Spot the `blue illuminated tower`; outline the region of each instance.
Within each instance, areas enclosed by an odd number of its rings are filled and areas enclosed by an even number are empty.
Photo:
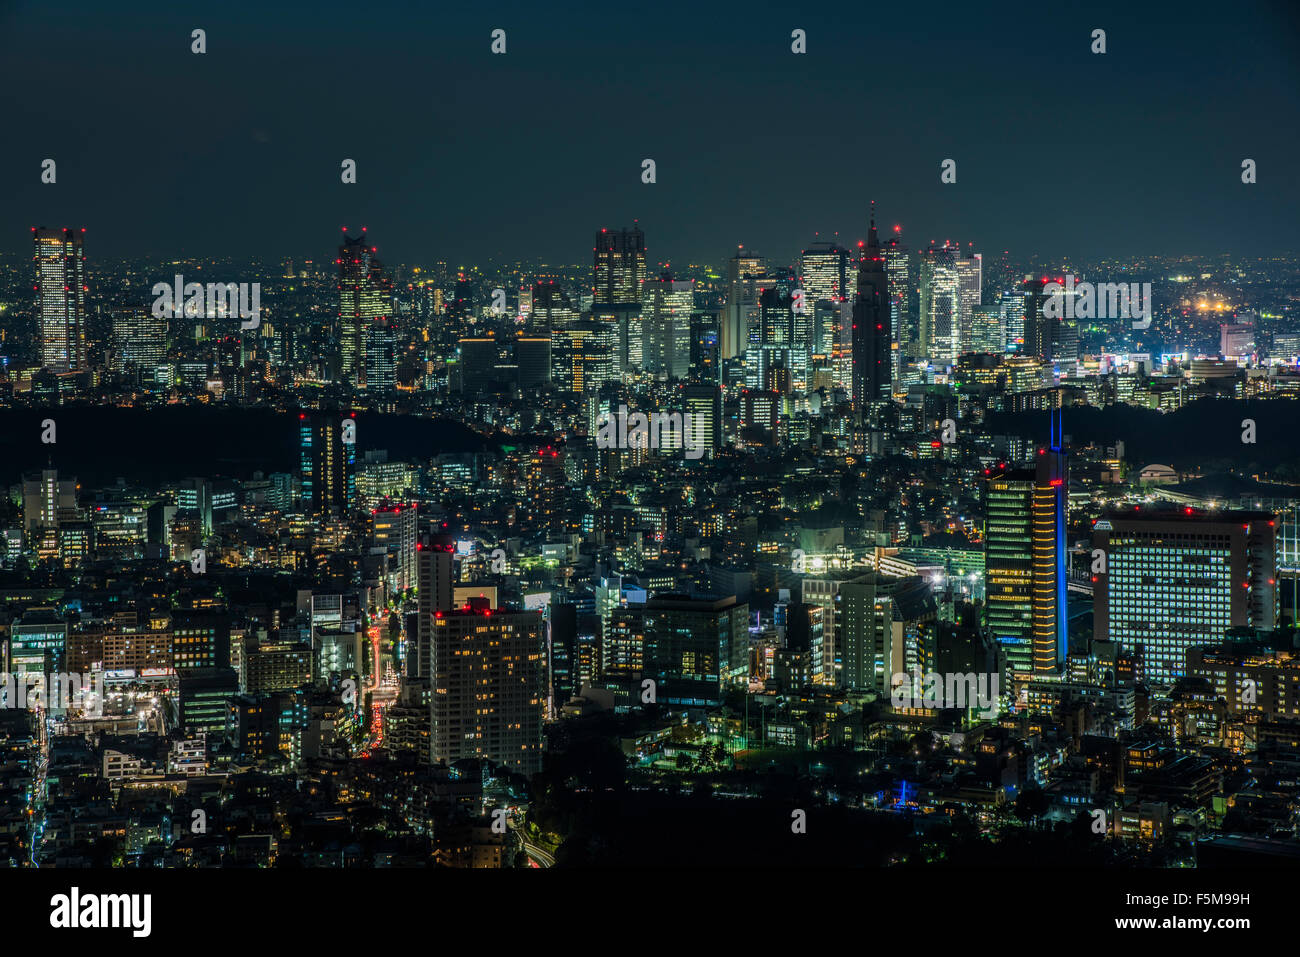
[[[1062,413],[1059,408],[1051,412],[1051,440],[1048,448],[1039,450],[1033,496],[1031,534],[1033,562],[1032,589],[1032,635],[1033,673],[1042,675],[1058,674],[1063,670],[1068,649],[1067,611],[1066,598],[1065,539],[1068,514],[1068,473],[1067,454],[1063,451]]]

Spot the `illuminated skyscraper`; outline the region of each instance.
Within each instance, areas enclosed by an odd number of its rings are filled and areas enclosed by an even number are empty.
[[[544,635],[539,611],[494,610],[472,602],[471,606],[435,613],[432,623],[431,728],[433,762],[449,764],[464,759],[487,759],[527,776],[542,769],[542,723],[546,700]]]
[[[901,226],[895,226],[892,234],[884,246],[885,262],[889,293],[891,325],[895,347],[894,352],[895,361],[892,372],[896,382],[901,376],[901,362],[903,355],[915,355],[918,347],[913,299],[915,295],[913,256],[901,240]]]
[[[341,381],[356,389],[367,389],[367,352],[373,348],[377,357],[383,355],[384,334],[379,335],[379,342],[372,346],[371,330],[377,323],[386,327],[392,315],[392,281],[385,276],[381,264],[374,256],[376,249],[366,245],[366,236],[352,238],[344,234],[344,245],[339,247],[338,265],[340,369],[339,374]],[[383,386],[384,370],[382,366],[377,371],[379,379],[378,385]]]
[[[981,304],[982,274],[982,255],[968,252],[956,258],[958,281],[958,308],[959,354],[973,350],[973,330],[974,310]]]
[[[416,557],[418,616],[414,642],[407,655],[406,674],[410,679],[427,680],[432,676],[434,653],[434,622],[437,615],[450,611],[453,603],[453,589],[454,547],[449,537],[424,534],[419,535]]]
[[[391,591],[399,594],[415,587],[417,583],[417,509],[415,505],[386,503],[372,510],[372,542],[375,547],[384,550],[388,563],[385,569],[385,577],[389,583]]]
[[[167,323],[165,318],[155,318],[149,310],[140,308],[127,308],[114,311],[112,322],[113,371],[137,370],[144,377],[146,385],[153,385],[155,369],[164,363],[167,347]]]
[[[641,314],[643,335],[643,367],[646,372],[665,375],[670,379],[685,379],[690,373],[691,317],[694,306],[693,282],[686,280],[675,280],[666,272],[660,279],[646,282],[643,287],[643,302]]]
[[[988,627],[994,639],[1006,646],[1008,664],[1014,674],[1059,674],[1067,654],[1065,547],[1068,494],[1068,470],[1066,453],[1061,449],[1060,410],[1053,412],[1051,447],[1040,450],[1033,468],[998,470],[988,478],[986,493],[985,564]]]
[[[612,323],[593,320],[580,320],[563,327],[552,329],[550,333],[550,357],[553,381],[557,388],[579,394],[599,388],[601,384],[614,378],[615,327]]]
[[[83,241],[84,230],[33,228],[36,298],[42,368],[58,373],[81,372],[87,368],[86,319],[86,284]]]
[[[534,283],[533,289],[532,324],[537,330],[551,330],[565,328],[580,318],[564,288],[551,279]]]
[[[1077,321],[1063,317],[1073,314],[1073,307],[1066,304],[1064,297],[1078,295],[1074,290],[1064,288],[1065,277],[1026,278],[1021,288],[1024,320],[1023,332],[1024,344],[1022,352],[1050,363],[1056,363],[1068,368],[1061,370],[1067,374],[1072,374],[1079,355],[1079,342]],[[1058,316],[1048,315],[1044,310],[1052,295],[1060,297]],[[1048,290],[1049,283],[1056,283],[1056,293]]]
[[[859,267],[853,313],[852,346],[852,396],[855,407],[862,409],[867,403],[890,399],[892,392],[892,339],[889,294],[884,252],[880,245],[874,220],[874,204],[866,244]]]
[[[940,365],[954,365],[959,354],[960,336],[959,278],[957,264],[957,247],[946,243],[940,247],[932,243],[920,256],[920,308],[919,337],[926,356],[933,362]]]
[[[757,332],[760,288],[760,281],[767,271],[763,257],[747,252],[742,248],[728,261],[727,280],[727,296],[719,331],[722,360],[730,359],[745,353],[751,340],[750,331],[752,326]]]
[[[646,250],[644,234],[638,227],[613,231],[603,229],[596,235],[593,278],[594,308],[634,305],[640,304],[642,300],[641,286],[645,279]]]
[[[802,252],[800,266],[801,285],[806,294],[808,315],[813,315],[815,304],[822,303],[834,304],[845,300],[851,293],[849,286],[851,275],[850,265],[851,255],[849,251],[835,243],[818,242]]]
[[[1187,673],[1186,655],[1191,646],[1221,644],[1229,627],[1268,631],[1276,628],[1278,607],[1276,518],[1272,513],[1253,511],[1207,511],[1185,507],[1150,508],[1143,505],[1105,514],[1093,527],[1093,546],[1104,554],[1104,570],[1094,576],[1094,639],[1117,641],[1130,650],[1140,650],[1144,673],[1147,679],[1164,685]]]
[[[721,395],[719,387],[715,385],[687,385],[682,388],[683,412],[691,416],[690,442],[696,447],[704,450],[703,458],[712,458],[721,446],[722,432],[722,416]]]
[[[344,442],[344,424],[350,417],[322,413],[313,415],[299,414],[299,429],[301,499],[304,511],[312,515],[339,518],[346,516],[356,502],[355,469],[355,443]]]

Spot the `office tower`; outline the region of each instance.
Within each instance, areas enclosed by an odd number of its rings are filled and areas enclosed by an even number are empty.
[[[644,607],[639,605],[634,607],[613,607],[604,618],[601,639],[601,677],[608,681],[628,683],[641,678],[645,672],[645,647],[646,643]]]
[[[230,699],[239,694],[239,679],[235,670],[229,667],[217,668],[194,669],[178,675],[178,689],[180,724],[188,734],[209,734],[218,736],[230,730]]]
[[[1225,357],[1231,359],[1249,358],[1256,350],[1255,326],[1252,322],[1220,325],[1220,353]]]
[[[496,367],[500,360],[500,342],[492,335],[472,337],[465,337],[458,340],[460,390],[465,393],[473,393],[489,391],[496,385],[497,379]]]
[[[593,389],[614,378],[615,329],[611,323],[594,320],[579,320],[559,328],[553,328],[550,332],[551,378],[556,387],[564,391],[580,394]]]
[[[719,313],[710,310],[694,309],[691,314],[690,323],[690,348],[689,377],[696,382],[716,383],[720,380],[721,369],[718,325]]]
[[[472,605],[434,614],[432,625],[431,730],[433,762],[449,764],[464,759],[487,759],[528,777],[541,769],[542,729],[546,692],[544,669],[545,650],[540,611],[495,610]]]
[[[1077,320],[1062,318],[1074,314],[1074,307],[1066,303],[1066,297],[1079,295],[1076,290],[1064,288],[1065,277],[1030,278],[1025,280],[1021,287],[1024,321],[1024,353],[1050,363],[1060,364],[1064,374],[1072,374],[1079,357],[1079,339]],[[1045,314],[1045,307],[1054,294],[1058,299],[1055,316]],[[1047,290],[1049,283],[1057,283],[1055,292]]]
[[[748,603],[738,603],[734,595],[723,598],[662,595],[649,599],[644,606],[644,676],[656,681],[656,699],[659,703],[680,706],[708,706],[720,704],[726,688],[745,685],[749,674],[748,641]]]
[[[396,340],[391,318],[381,317],[370,323],[366,333],[366,378],[365,387],[367,392],[376,395],[388,395],[396,390]]]
[[[958,308],[959,354],[972,351],[974,310],[982,303],[982,255],[968,251],[956,259],[958,286]]]
[[[703,458],[711,459],[721,447],[722,433],[722,409],[720,388],[715,385],[685,385],[681,390],[683,413],[691,416],[690,440],[694,447],[704,449]]]
[[[579,319],[579,313],[574,307],[565,290],[553,280],[535,282],[533,289],[532,326],[539,331],[565,328]]]
[[[1104,573],[1094,574],[1094,640],[1112,640],[1140,652],[1146,677],[1165,685],[1187,673],[1188,648],[1221,643],[1230,627],[1266,631],[1276,628],[1278,609],[1276,519],[1272,513],[1255,511],[1206,511],[1190,508],[1137,506],[1105,514],[1093,527],[1093,546],[1105,555]]]
[[[937,606],[928,583],[919,576],[891,577],[868,572],[850,581],[840,582],[832,597],[836,651],[840,657],[841,669],[839,679],[844,687],[854,691],[874,691],[885,696],[890,692],[892,675],[906,672],[919,664],[922,626],[937,619]]]
[[[1000,303],[1005,345],[1008,351],[1024,351],[1025,337],[1025,298],[1023,293],[1018,291],[1004,291]]]
[[[759,282],[766,272],[765,260],[761,257],[747,252],[742,248],[728,261],[727,270],[726,303],[723,310],[720,331],[721,359],[726,360],[745,354],[751,340],[750,329],[758,326],[758,298],[760,291]]]
[[[613,334],[614,350],[610,360],[615,374],[641,372],[644,360],[644,336],[640,302],[634,305],[597,305],[592,311],[591,320],[607,325]]]
[[[960,348],[960,288],[957,261],[957,247],[945,242],[941,247],[933,243],[920,255],[920,307],[919,336],[925,355],[936,365],[946,366],[955,364]]]
[[[1062,671],[1068,652],[1066,553],[1066,534],[1068,515],[1068,469],[1066,455],[1062,447],[1063,438],[1061,412],[1057,408],[1052,415],[1052,439],[1048,449],[1040,451],[1036,465],[1036,477],[1033,496],[1033,626],[1032,645],[1034,674],[1055,675]]]
[[[356,501],[355,470],[355,443],[344,442],[344,423],[351,417],[325,413],[299,415],[299,459],[302,507],[310,515],[342,519],[347,515]]]
[[[22,478],[23,532],[29,536],[43,529],[57,529],[62,521],[75,521],[78,517],[76,493],[77,484],[75,478],[60,480],[56,469],[44,469],[39,474]]]
[[[1060,673],[1067,653],[1065,547],[1068,494],[1068,460],[1060,445],[1060,410],[1052,415],[1052,440],[1048,449],[1041,449],[1032,468],[999,470],[988,478],[986,491],[985,568],[988,629],[995,640],[1004,645],[1011,671],[1019,675]]]
[[[407,659],[407,677],[414,679],[429,679],[433,673],[434,638],[433,625],[436,615],[449,612],[453,607],[453,564],[454,547],[449,537],[428,535],[421,534],[417,543],[417,584],[418,616],[415,640]]]
[[[85,371],[87,367],[86,284],[83,230],[37,228],[33,227],[37,319],[41,345],[41,367],[56,373],[72,373]]]
[[[521,335],[515,339],[513,351],[514,364],[518,370],[517,381],[519,388],[527,390],[543,387],[551,382],[551,341],[549,336],[527,336]]]
[[[386,570],[391,592],[400,594],[416,586],[417,578],[416,560],[417,528],[417,507],[410,504],[385,503],[372,510],[372,545],[386,554],[389,564]]]
[[[174,668],[181,674],[213,668],[228,668],[231,664],[231,648],[230,619],[224,612],[180,610],[173,613],[172,622]]]
[[[892,338],[889,295],[884,253],[880,245],[874,220],[873,204],[867,242],[859,266],[853,312],[852,345],[852,396],[855,407],[860,409],[872,402],[890,400],[892,393]]]
[[[575,697],[581,690],[577,668],[578,645],[578,607],[574,603],[553,601],[547,606],[546,623],[548,631],[547,646],[549,655],[547,673],[550,688],[551,712]]]
[[[977,305],[972,309],[971,336],[968,351],[974,353],[988,353],[1001,354],[1005,352],[1006,344],[1004,337],[1003,308],[1001,303],[990,305]]]
[[[810,304],[819,301],[837,302],[847,297],[850,291],[848,285],[851,275],[849,265],[851,257],[850,251],[834,242],[819,242],[802,251],[800,262],[800,285],[806,292]]]
[[[693,281],[687,280],[674,280],[670,273],[664,273],[659,279],[646,281],[642,288],[643,369],[647,372],[671,379],[685,379],[689,375],[690,355],[691,316],[694,309]]]
[[[642,301],[641,285],[645,280],[646,251],[644,233],[637,227],[615,231],[603,229],[595,236],[593,280],[594,309],[605,307],[639,305]]]
[[[148,309],[122,309],[114,312],[112,323],[113,367],[116,372],[138,371],[147,386],[153,384],[156,367],[164,364],[167,347],[167,326],[165,318],[155,318]]]
[[[392,282],[384,273],[381,264],[374,255],[376,248],[366,245],[367,236],[349,237],[345,232],[343,245],[339,247],[338,274],[339,312],[339,377],[342,382],[356,389],[367,389],[367,353],[372,326],[381,322],[386,325],[392,317]]]
[[[68,647],[68,623],[51,608],[33,608],[23,613],[21,617],[10,625],[5,658],[6,672],[15,674],[30,673],[44,674],[63,670]]]
[[[895,226],[891,235],[883,246],[889,294],[891,325],[894,339],[900,356],[905,353],[909,355],[916,354],[918,348],[914,299],[915,295],[913,256],[901,240],[901,227]]]
[[[203,478],[193,477],[180,480],[175,488],[175,500],[178,513],[196,518],[203,536],[211,535],[215,525],[237,513],[239,493],[234,483],[227,481],[214,481]]]

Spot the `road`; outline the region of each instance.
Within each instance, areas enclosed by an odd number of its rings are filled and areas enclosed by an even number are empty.
[[[539,846],[529,843],[522,828],[517,825],[512,820],[508,822],[511,829],[517,835],[526,854],[535,865],[545,868],[553,866],[555,862],[554,857]]]

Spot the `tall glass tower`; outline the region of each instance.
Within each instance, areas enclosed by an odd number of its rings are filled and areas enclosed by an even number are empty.
[[[83,238],[84,230],[33,228],[38,323],[41,341],[41,367],[57,373],[79,372],[86,369],[86,292]]]

